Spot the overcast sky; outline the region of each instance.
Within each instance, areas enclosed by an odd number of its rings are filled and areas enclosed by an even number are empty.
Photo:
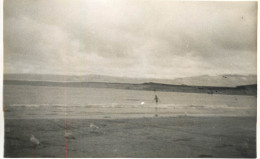
[[[256,74],[256,56],[257,2],[181,2],[154,0],[80,0],[4,0],[4,73],[32,73],[55,74],[74,74],[78,75],[93,74],[98,74],[118,76],[160,78],[171,78],[204,75],[235,74]]]

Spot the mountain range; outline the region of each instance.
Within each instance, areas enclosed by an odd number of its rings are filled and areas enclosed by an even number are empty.
[[[92,82],[115,83],[125,83],[138,84],[151,82],[156,83],[160,83],[174,85],[180,85],[203,86],[226,87],[234,87],[242,85],[248,85],[257,84],[257,76],[255,75],[220,75],[214,76],[204,75],[191,77],[187,77],[171,79],[167,79],[145,78],[135,78],[123,77],[119,77],[100,75],[92,75],[94,74],[88,75],[77,76],[75,75],[62,75],[40,74],[4,74],[4,80],[8,80],[31,81],[39,81],[62,82]]]

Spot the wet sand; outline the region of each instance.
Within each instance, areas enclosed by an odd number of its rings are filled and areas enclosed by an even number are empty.
[[[223,157],[231,157],[235,158],[240,157],[256,157],[256,117],[193,117],[185,116],[181,117],[171,117],[120,119],[66,119],[66,133],[68,134],[65,140],[65,119],[5,119],[5,157],[66,157],[66,139],[67,141],[67,157],[184,157],[214,157],[218,158]],[[31,133],[40,140],[41,144],[35,148],[31,145],[30,138]],[[90,127],[91,122],[100,128],[96,129]]]

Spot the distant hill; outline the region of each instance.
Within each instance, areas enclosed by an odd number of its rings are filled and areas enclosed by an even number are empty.
[[[193,85],[214,86],[222,86],[233,87],[243,85],[248,85],[257,84],[257,76],[255,75],[223,75],[213,76],[203,75],[201,76],[192,77],[182,78],[178,78],[173,80],[172,83],[176,84]]]
[[[64,82],[32,81],[10,80],[4,80],[4,86],[11,85],[19,85],[40,86],[61,87],[76,87],[85,88],[83,87],[90,88],[110,88],[117,89],[138,90],[142,91],[144,90],[149,91],[153,91],[176,92],[197,93],[217,94],[242,95],[251,95],[256,96],[257,92],[257,86],[256,84],[252,85],[248,85],[233,87],[221,87],[203,86],[199,86],[177,85],[173,85],[157,83],[151,83],[153,82],[139,84],[127,83],[116,83],[94,82]]]
[[[4,74],[4,80],[12,80],[31,81],[43,81],[62,82],[98,82],[117,83],[142,83],[146,80],[140,79],[131,78],[117,77],[101,75],[84,75],[80,76],[74,75],[59,75],[41,74]],[[149,79],[146,81],[149,82]]]
[[[63,82],[94,82],[117,83],[128,83],[137,84],[153,82],[154,83],[159,83],[175,85],[184,85],[203,86],[207,86],[230,87],[234,87],[242,85],[252,85],[257,83],[257,76],[255,75],[226,75],[210,76],[206,75],[200,76],[190,77],[171,79],[161,79],[137,78],[119,77],[99,75],[85,75],[81,76],[61,75],[39,74],[4,74],[4,80],[10,80],[33,81],[40,81]]]

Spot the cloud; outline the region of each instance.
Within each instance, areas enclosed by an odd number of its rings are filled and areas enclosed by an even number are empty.
[[[206,74],[210,75],[223,74],[256,74],[257,2],[189,2],[130,0],[43,0],[9,0],[4,2],[4,59],[5,73],[38,73],[61,74],[102,74],[118,76],[165,78],[170,78],[201,75]]]

